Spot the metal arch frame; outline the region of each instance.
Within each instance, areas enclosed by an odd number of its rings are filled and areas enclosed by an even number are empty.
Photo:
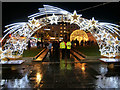
[[[117,56],[119,51],[118,48],[120,44],[120,42],[117,37],[113,37],[111,33],[115,33],[119,36],[120,36],[119,32],[120,32],[119,28],[118,30],[119,25],[108,23],[104,23],[96,21],[93,17],[91,20],[86,19],[81,17],[83,15],[77,15],[76,11],[75,10],[73,14],[69,12],[59,8],[52,6],[48,5],[44,5],[44,8],[39,8],[39,13],[34,14],[30,16],[27,17],[29,18],[28,22],[15,23],[5,26],[7,29],[3,32],[6,32],[6,35],[1,39],[3,40],[7,35],[11,33],[11,38],[8,39],[4,47],[5,48],[1,56],[3,58],[7,57],[14,58],[20,57],[23,53],[23,51],[28,48],[26,48],[28,44],[27,43],[30,37],[39,29],[46,25],[55,23],[56,24],[59,22],[66,22],[72,24],[72,23],[77,24],[80,28],[80,30],[84,30],[85,31],[87,30],[91,32],[91,33],[95,38],[96,39],[100,49],[99,49],[101,53],[102,56],[111,57],[115,57]],[[42,18],[36,19],[35,18],[43,15],[45,15],[47,16]],[[20,39],[21,36],[25,37],[25,39]],[[46,15],[50,15],[53,14],[52,16],[48,16]],[[15,53],[16,55],[14,56],[13,54]]]

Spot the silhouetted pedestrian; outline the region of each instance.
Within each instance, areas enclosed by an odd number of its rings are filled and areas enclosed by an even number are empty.
[[[55,44],[55,52],[54,50],[55,61],[59,61],[60,59],[59,55],[60,57],[59,46],[59,41],[56,41]]]
[[[40,43],[41,42],[37,41],[37,48],[40,48]]]
[[[83,46],[83,39],[81,42],[81,46]]]
[[[90,45],[90,41],[87,41],[88,45]]]
[[[93,39],[91,42],[92,46],[94,43]]]
[[[74,41],[72,39],[71,44],[72,49],[74,45]]]
[[[55,53],[57,53],[59,49],[59,41],[56,41],[55,44]]]
[[[55,49],[56,43],[57,42],[53,41],[53,53],[55,53]]]
[[[79,46],[79,41],[77,39],[76,45]]]
[[[28,48],[30,51],[31,46],[30,39],[28,42]]]

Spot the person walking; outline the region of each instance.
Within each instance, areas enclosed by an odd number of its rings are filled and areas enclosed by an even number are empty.
[[[65,49],[66,45],[64,41],[63,40],[60,44],[60,48],[62,51],[62,59],[64,59],[65,55]]]
[[[70,54],[71,44],[70,40],[69,42],[68,40],[66,44],[67,48],[67,57],[70,58]]]
[[[40,43],[41,42],[37,41],[37,46],[38,50],[40,47]]]
[[[55,53],[56,41],[53,41],[53,54],[55,54]]]
[[[54,54],[54,59],[55,63],[57,60],[59,62],[60,61],[59,48],[59,41],[57,41],[59,40],[55,41],[55,48],[53,56]]]
[[[30,51],[31,45],[31,43],[29,39],[28,44],[28,48]]]
[[[50,53],[49,57],[51,57],[51,52],[52,44],[53,43],[49,42],[48,49],[49,49],[49,53]]]

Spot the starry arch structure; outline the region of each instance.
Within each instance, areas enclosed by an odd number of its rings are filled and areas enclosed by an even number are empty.
[[[69,12],[60,8],[48,5],[44,5],[43,4],[44,8],[39,8],[39,12],[32,15],[28,16],[29,19],[28,22],[21,22],[10,24],[4,27],[8,28],[4,31],[6,33],[2,39],[3,41],[7,35],[11,34],[11,38],[8,39],[5,44],[4,47],[3,53],[1,55],[2,58],[9,57],[9,58],[20,57],[23,53],[23,51],[28,48],[26,48],[28,44],[26,43],[28,42],[30,37],[39,29],[49,24],[56,24],[59,22],[64,22],[72,24],[72,23],[77,24],[80,28],[80,30],[84,30],[84,31],[88,30],[95,38],[96,39],[99,46],[99,51],[101,52],[101,56],[110,57],[114,57],[118,56],[119,52],[119,50],[118,48],[120,44],[120,42],[118,39],[118,38],[120,35],[120,30],[118,29],[120,26],[115,24],[99,22],[97,21],[93,18],[90,20],[84,18],[83,19],[81,13],[80,15],[75,12],[77,11],[75,11],[72,13]],[[114,33],[118,36],[116,37],[112,37],[114,36],[110,33]],[[20,39],[20,37],[24,37],[24,39]],[[39,18],[39,16],[44,16],[41,18]],[[40,19],[35,19],[38,18]]]

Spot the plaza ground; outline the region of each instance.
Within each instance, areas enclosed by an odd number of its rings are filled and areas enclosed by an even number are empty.
[[[106,64],[101,62],[97,59],[95,58],[97,57],[98,58],[99,57],[99,53],[98,53],[95,55],[96,57],[94,58],[93,54],[86,55],[93,58],[85,59],[86,63],[81,63],[79,59],[78,61],[71,53],[69,60],[66,56],[63,60],[61,57],[61,52],[58,53],[49,57],[49,52],[43,62],[32,62],[33,59],[34,53],[39,52],[43,49],[36,49],[36,52],[33,52],[35,48],[33,49],[31,48],[30,50],[26,51],[25,52],[23,59],[27,61],[21,65],[7,66],[2,66],[2,79],[0,83],[2,89],[3,88],[29,88],[27,89],[34,88],[57,88],[92,88],[96,89],[98,88],[101,90],[104,88],[120,88],[120,81],[119,76],[120,78],[119,66],[112,69],[108,69]],[[94,51],[92,46],[91,48],[92,48],[90,52],[89,53],[93,51],[93,53],[94,53],[99,52],[96,50],[97,46]],[[31,54],[32,56],[30,58],[28,51],[32,53]],[[80,50],[84,52],[84,47],[80,49]],[[88,47],[86,48],[90,50],[90,48]]]

